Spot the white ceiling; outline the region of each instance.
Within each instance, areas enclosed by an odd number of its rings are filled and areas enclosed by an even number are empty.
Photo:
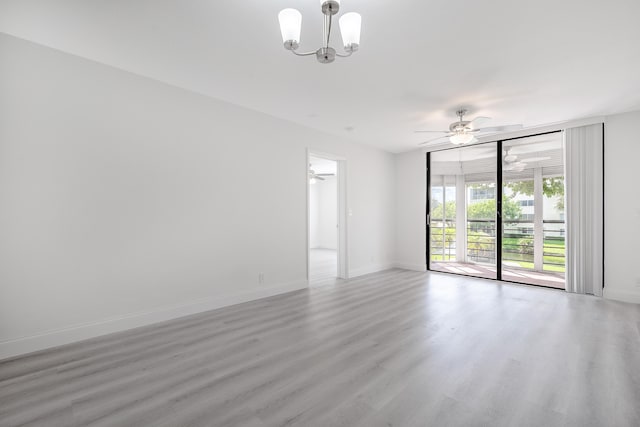
[[[453,120],[456,107],[467,106],[472,114],[494,117],[490,125],[521,123],[530,126],[640,109],[640,24],[640,0],[495,0],[491,1],[411,0],[343,0],[341,12],[358,11],[363,19],[360,52],[327,65],[317,63],[314,57],[297,57],[283,49],[277,19],[278,10],[292,6],[303,12],[302,51],[319,48],[322,18],[318,0],[56,0],[3,0],[0,4],[0,31],[207,95],[394,152],[410,150],[426,137],[412,133],[414,129],[445,129]],[[332,38],[336,47],[341,44],[338,30]]]

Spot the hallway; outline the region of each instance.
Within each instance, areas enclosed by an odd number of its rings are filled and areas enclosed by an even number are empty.
[[[326,279],[337,278],[337,251],[332,249],[312,248],[310,250],[309,281],[317,281]]]

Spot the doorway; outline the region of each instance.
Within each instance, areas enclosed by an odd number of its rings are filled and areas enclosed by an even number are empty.
[[[427,153],[427,266],[429,270],[563,289],[565,285],[565,236],[563,135],[560,131],[543,134],[449,149]]]
[[[309,152],[307,159],[308,217],[308,279],[311,284],[346,278],[346,237],[344,224],[345,200],[345,187],[344,178],[345,160],[330,155]]]

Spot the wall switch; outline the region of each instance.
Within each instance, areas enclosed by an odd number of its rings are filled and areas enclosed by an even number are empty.
[[[264,283],[264,273],[262,272],[260,272],[258,276],[258,283],[260,284]]]

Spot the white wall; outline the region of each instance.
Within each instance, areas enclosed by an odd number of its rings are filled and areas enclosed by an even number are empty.
[[[396,256],[395,265],[402,268],[422,271],[426,270],[426,157],[422,150],[417,150],[396,155],[396,192],[395,196],[396,218]]]
[[[320,248],[337,250],[338,234],[337,230],[338,214],[338,206],[337,181],[335,177],[325,177],[324,181],[319,180],[314,184],[310,186],[310,248]]]
[[[604,297],[640,303],[640,272],[638,260],[640,237],[640,193],[638,171],[638,159],[640,159],[640,138],[637,127],[640,123],[640,110],[630,113],[610,116],[605,119],[605,280]]]
[[[638,262],[638,245],[640,241],[640,192],[638,188],[637,161],[640,157],[640,138],[637,132],[638,123],[640,123],[640,111],[605,117],[605,297],[640,303],[640,271],[637,266]],[[423,149],[396,155],[396,265],[415,269],[424,264],[426,246],[425,229],[426,157]]]
[[[393,259],[393,220],[394,156],[294,124],[5,35],[0,35],[0,300],[0,358],[45,347],[306,286],[307,215],[306,210],[307,147],[347,158],[348,206],[353,213],[348,222],[349,275],[353,276],[389,267]],[[263,165],[270,164],[271,172],[263,174]],[[264,283],[258,283],[258,273],[264,272]]]

